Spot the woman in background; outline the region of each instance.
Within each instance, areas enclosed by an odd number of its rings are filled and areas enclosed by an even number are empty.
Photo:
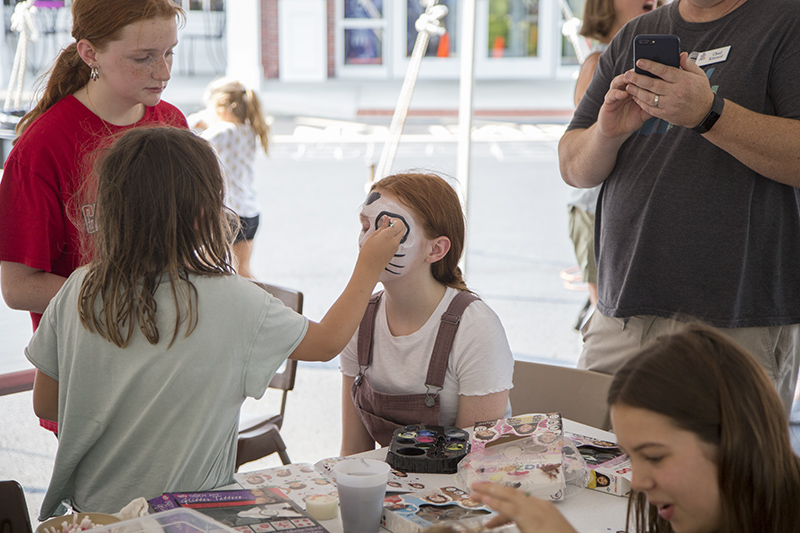
[[[592,79],[600,57],[618,31],[629,21],[638,16],[648,12],[663,4],[662,0],[593,0],[586,0],[579,34],[593,41],[591,52],[581,65],[575,87],[574,104],[576,108]],[[577,189],[572,192],[568,205],[569,231],[583,282],[587,283],[589,298],[576,323],[576,329],[581,329],[589,312],[597,304],[597,270],[594,254],[594,226],[595,210],[600,186],[588,189]]]

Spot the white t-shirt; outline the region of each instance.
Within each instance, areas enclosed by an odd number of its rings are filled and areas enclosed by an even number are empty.
[[[127,348],[121,348],[83,327],[78,316],[77,299],[86,268],[76,270],[49,304],[40,325],[25,352],[28,358],[38,369],[59,382],[58,414],[59,442],[51,482],[43,502],[41,518],[51,515],[63,499],[71,500],[79,510],[115,513],[136,497],[156,498],[166,491],[205,491],[233,482],[239,411],[245,397],[261,397],[275,372],[301,341],[307,331],[308,321],[253,284],[237,276],[189,276],[198,293],[198,325],[188,338],[182,329],[170,348],[176,314],[168,282],[164,281],[156,293],[160,342],[151,346],[137,328]]]
[[[443,389],[440,394],[441,404],[440,425],[454,425],[457,416],[459,396],[480,396],[511,389],[514,360],[501,322],[489,306],[480,299],[471,303],[465,310],[451,348]],[[418,331],[406,336],[393,336],[389,331],[385,308],[386,298],[381,298],[375,320],[372,363],[366,372],[370,385],[378,391],[391,394],[409,394],[426,393],[425,380],[441,316],[459,291],[448,287],[445,295],[429,319]],[[341,372],[353,378],[359,374],[356,333],[340,356]],[[511,407],[509,402],[504,416],[511,416]]]
[[[241,217],[255,217],[259,212],[254,181],[254,165],[256,149],[256,134],[249,125],[220,121],[215,123],[202,132],[201,136],[212,143],[220,160],[226,180],[226,195],[225,204]]]

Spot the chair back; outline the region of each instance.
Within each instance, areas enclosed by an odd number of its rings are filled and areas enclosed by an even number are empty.
[[[614,376],[592,371],[561,366],[522,361],[515,361],[513,382],[515,387],[509,392],[513,414],[561,412],[563,417],[574,421],[605,430],[611,429],[607,399],[608,391]]]
[[[288,359],[277,372],[270,382],[269,387],[275,389],[279,389],[283,391],[280,412],[280,419],[272,422],[280,428],[282,424],[288,393],[288,392],[294,389],[297,369],[297,361],[292,359]],[[294,289],[266,283],[254,280],[253,283],[269,293],[274,297],[280,300],[287,307],[301,314],[303,309],[303,293]]]
[[[269,388],[282,390],[280,413],[261,413],[253,415],[240,415],[237,440],[237,454],[235,467],[237,472],[241,465],[261,458],[277,452],[283,464],[290,464],[291,461],[286,451],[286,446],[280,434],[280,430],[284,417],[288,392],[294,388],[297,366],[297,360],[288,359],[271,380]],[[283,302],[283,304],[297,312],[302,314],[303,302],[303,292],[258,281],[250,280],[258,286]]]
[[[23,490],[17,481],[10,480],[0,481],[0,533],[32,533],[31,523],[28,509]]]

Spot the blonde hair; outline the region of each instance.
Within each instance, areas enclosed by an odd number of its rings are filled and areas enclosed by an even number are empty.
[[[209,85],[206,91],[205,100],[208,106],[213,108],[215,112],[225,111],[233,115],[240,123],[249,125],[257,135],[266,154],[268,154],[269,142],[269,126],[263,114],[261,103],[256,93],[238,80],[227,78],[220,78]]]

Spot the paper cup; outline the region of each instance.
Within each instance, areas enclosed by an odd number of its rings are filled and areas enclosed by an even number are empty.
[[[333,471],[338,489],[341,511],[343,530],[348,533],[376,533],[380,527],[380,522],[390,467],[386,462],[374,460],[373,459],[347,459],[334,464]]]

